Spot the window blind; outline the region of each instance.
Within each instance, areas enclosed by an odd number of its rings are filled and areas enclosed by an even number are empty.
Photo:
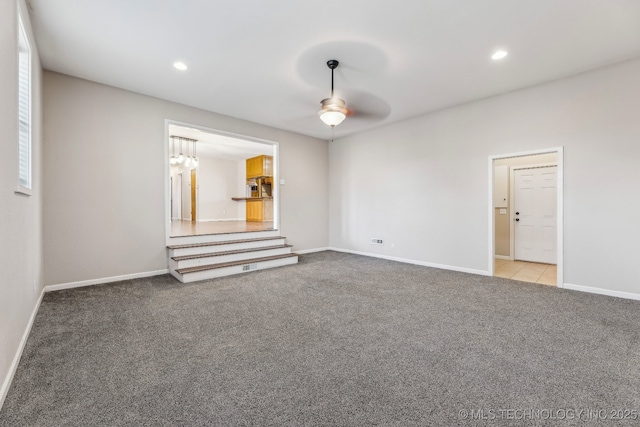
[[[18,128],[19,132],[18,145],[18,182],[21,187],[31,189],[31,96],[30,92],[31,80],[30,57],[30,50],[22,22],[20,22],[18,70],[19,79],[18,84]]]

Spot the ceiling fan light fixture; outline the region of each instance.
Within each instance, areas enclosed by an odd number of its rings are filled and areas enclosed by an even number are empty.
[[[320,115],[321,120],[327,125],[331,127],[338,125],[343,122],[346,117],[344,113],[337,111],[323,111]]]
[[[344,100],[337,98],[328,98],[321,101],[321,109],[318,113],[322,121],[327,125],[331,127],[338,125],[343,122],[346,117],[347,111]]]

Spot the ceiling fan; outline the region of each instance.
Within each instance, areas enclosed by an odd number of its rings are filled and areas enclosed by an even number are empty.
[[[347,111],[345,101],[339,98],[334,97],[334,70],[339,66],[339,61],[332,59],[327,62],[327,66],[331,69],[331,97],[321,101],[321,109],[318,113],[322,121],[329,126],[333,128],[335,126],[343,122],[349,112]]]
[[[356,122],[365,121],[378,121],[382,120],[388,116],[390,112],[390,106],[383,100],[372,94],[359,91],[355,89],[348,89],[344,92],[348,94],[352,108],[347,108],[344,100],[334,95],[334,71],[339,65],[339,61],[335,59],[331,59],[326,63],[331,72],[331,96],[321,101],[321,108],[318,112],[319,117],[324,123],[332,128],[340,124],[348,117],[350,121],[355,119]]]

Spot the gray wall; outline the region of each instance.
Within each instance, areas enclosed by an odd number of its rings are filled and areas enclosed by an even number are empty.
[[[281,232],[297,250],[327,247],[328,241],[328,147],[325,141],[288,132],[52,72],[44,72],[44,127],[46,138],[44,153],[45,168],[44,225],[45,284],[53,285],[161,270],[167,267],[165,244],[165,161],[164,144],[165,118],[210,128],[280,142],[280,177],[286,179],[286,185],[281,187]],[[314,184],[313,191],[307,186]]]
[[[31,45],[33,56],[32,97],[32,136],[33,170],[32,181],[33,192],[31,196],[18,195],[13,192],[17,189],[18,116],[17,112],[18,86],[17,61],[18,31],[16,1],[0,1],[0,103],[0,129],[2,152],[0,159],[0,261],[2,276],[0,283],[0,407],[6,393],[13,363],[41,293],[43,284],[42,225],[42,159],[41,68],[33,37]],[[27,32],[31,32],[25,3],[21,3]]]
[[[564,146],[565,188],[564,283],[640,294],[636,267],[640,237],[640,192],[640,60],[634,60],[531,88],[444,110],[330,142],[330,246],[486,272],[488,267],[488,156]],[[370,237],[385,238],[385,246],[371,246]]]

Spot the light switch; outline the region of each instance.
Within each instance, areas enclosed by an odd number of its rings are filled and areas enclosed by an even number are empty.
[[[285,185],[285,179],[280,179],[280,185]]]
[[[505,209],[499,209],[499,214],[501,215],[505,215],[507,214],[507,210]]]

